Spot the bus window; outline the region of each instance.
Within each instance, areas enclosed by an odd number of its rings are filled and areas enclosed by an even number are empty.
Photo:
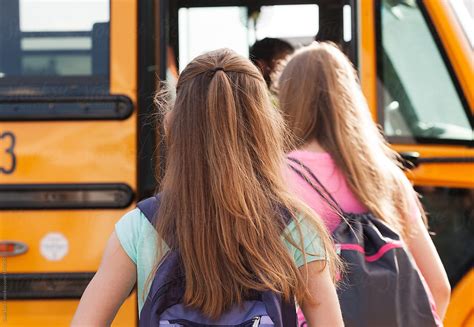
[[[384,130],[391,141],[397,140],[401,143],[450,142],[471,143],[473,140],[472,115],[454,81],[431,32],[422,10],[415,2],[399,0],[382,0],[379,9],[379,39],[382,41],[377,44],[378,58],[378,75],[381,88],[380,115],[383,122]]]
[[[250,46],[256,41],[267,37],[283,39],[291,44],[296,48],[310,43],[314,40],[328,40],[338,43],[355,62],[355,13],[353,9],[355,1],[341,0],[321,0],[296,2],[283,0],[271,2],[266,0],[261,4],[257,1],[248,1],[230,2],[226,5],[221,3],[214,5],[210,2],[206,2],[187,0],[182,0],[170,5],[169,18],[169,43],[177,60],[180,72],[191,59],[204,52],[218,48],[228,47],[243,55],[248,56]]]
[[[267,6],[261,6],[259,15],[256,18],[255,27],[253,31],[255,40],[260,40],[266,37],[279,38],[283,38],[296,45],[301,45],[310,43],[318,33],[319,27],[319,6],[314,4],[309,4],[305,5],[289,5]]]
[[[250,12],[247,7],[227,7],[179,8],[179,61],[181,69],[196,56],[204,52],[220,48],[227,47],[232,49],[244,56],[248,56],[250,46],[256,41],[266,37],[281,38],[296,46],[300,46],[312,42],[318,30],[318,5],[282,5],[280,6],[262,6],[259,11]],[[288,24],[280,24],[285,20]]]
[[[179,26],[179,65],[181,70],[195,57],[207,51],[225,47],[230,48],[245,56],[248,56],[247,13],[244,7],[233,7],[184,8],[180,8],[178,12]]]
[[[108,0],[93,0],[89,1],[79,0],[64,1],[60,0],[43,1],[25,0],[0,0],[0,69],[0,94],[9,95],[14,91],[8,85],[25,85],[21,90],[16,90],[14,94],[22,93],[41,94],[66,94],[71,93],[62,86],[67,85],[75,85],[75,94],[96,93],[103,94],[108,92],[109,64],[109,24],[110,16]],[[77,89],[89,86],[87,91]]]
[[[378,75],[381,86],[380,116],[382,116],[385,133],[392,140],[411,143],[422,142],[438,142],[449,141],[472,142],[473,134],[470,111],[464,103],[438,47],[430,31],[429,26],[420,8],[415,2],[396,1],[382,0],[379,9],[379,41],[377,45],[378,55]]]

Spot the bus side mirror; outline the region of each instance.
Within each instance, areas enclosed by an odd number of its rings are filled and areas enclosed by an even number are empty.
[[[402,163],[405,169],[413,169],[418,167],[419,166],[419,162],[420,154],[417,152],[413,152],[415,151],[411,152],[403,152],[399,153],[402,159]]]

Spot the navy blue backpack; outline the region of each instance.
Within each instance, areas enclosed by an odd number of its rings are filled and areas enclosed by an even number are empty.
[[[420,327],[443,326],[437,314],[430,292],[419,273],[411,256],[405,249],[400,236],[379,219],[370,213],[357,214],[344,212],[334,198],[309,168],[297,159],[288,158],[290,168],[309,184],[322,199],[336,212],[344,218],[332,233],[332,237],[346,269],[343,274],[338,293],[339,300],[344,321],[346,327]]]
[[[160,263],[141,312],[139,324],[140,327],[163,326],[183,326],[190,327],[213,326],[229,326],[250,327],[254,326],[269,327],[297,327],[296,309],[294,301],[288,302],[283,301],[279,295],[269,291],[265,292],[256,292],[252,298],[245,301],[242,306],[237,306],[226,312],[217,320],[211,320],[203,315],[197,310],[187,307],[183,303],[183,297],[185,289],[185,276],[178,249],[171,249],[165,256]],[[160,195],[139,202],[137,206],[154,226],[160,202]],[[283,215],[286,222],[289,217]]]

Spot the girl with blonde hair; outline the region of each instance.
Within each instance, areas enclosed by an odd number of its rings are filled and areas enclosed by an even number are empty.
[[[149,291],[166,276],[159,273],[170,257],[179,252],[180,267],[176,271],[183,273],[183,283],[172,287],[182,288],[182,294],[167,293],[162,302],[178,296],[181,310],[194,312],[205,318],[199,325],[233,324],[223,318],[230,312],[246,310],[248,297],[257,292],[271,292],[289,304],[295,297],[302,307],[310,326],[343,326],[332,275],[338,260],[329,237],[322,222],[307,207],[288,192],[284,180],[284,121],[280,114],[272,108],[263,78],[255,66],[248,60],[227,49],[223,49],[204,54],[196,58],[183,70],[177,82],[175,103],[166,120],[167,165],[159,197],[160,205],[153,225],[143,211],[135,209],[126,214],[117,224],[108,243],[100,268],[83,295],[72,324],[102,325],[109,324],[122,303],[137,282],[138,302],[141,322],[150,318],[146,303],[160,297],[160,293],[150,296]],[[166,313],[155,313],[163,320]],[[286,222],[284,215],[292,218]],[[274,320],[271,325],[279,326]]]
[[[288,177],[293,191],[319,214],[323,219],[330,232],[334,232],[341,223],[341,212],[351,214],[362,214],[368,211],[400,235],[407,248],[433,296],[440,318],[444,317],[449,300],[450,288],[444,268],[425,226],[425,215],[414,190],[400,167],[398,154],[390,148],[373,122],[365,99],[358,83],[356,73],[349,59],[333,43],[315,43],[298,51],[289,62],[280,76],[279,85],[279,94],[280,106],[298,149],[288,154],[294,168],[301,169],[294,163],[301,163],[309,173],[315,176],[314,183],[320,182],[322,187],[308,182],[301,172],[290,169]],[[322,188],[329,193],[322,196],[316,192]],[[394,326],[397,322],[386,322],[383,326]]]

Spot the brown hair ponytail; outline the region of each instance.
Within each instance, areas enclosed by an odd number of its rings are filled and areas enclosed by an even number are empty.
[[[284,124],[281,115],[272,108],[263,79],[257,69],[246,59],[225,48],[195,58],[184,70],[178,80],[176,101],[167,125],[167,137],[168,151],[166,172],[162,184],[162,198],[157,229],[159,234],[168,246],[180,249],[186,277],[185,303],[200,310],[209,317],[217,317],[231,306],[242,302],[251,290],[271,290],[281,293],[285,299],[295,295],[301,300],[308,295],[303,278],[282,239],[284,226],[279,206],[297,210],[314,223],[315,231],[321,235],[331,266],[337,261],[330,240],[320,222],[302,205],[288,194],[283,180],[284,154]]]

